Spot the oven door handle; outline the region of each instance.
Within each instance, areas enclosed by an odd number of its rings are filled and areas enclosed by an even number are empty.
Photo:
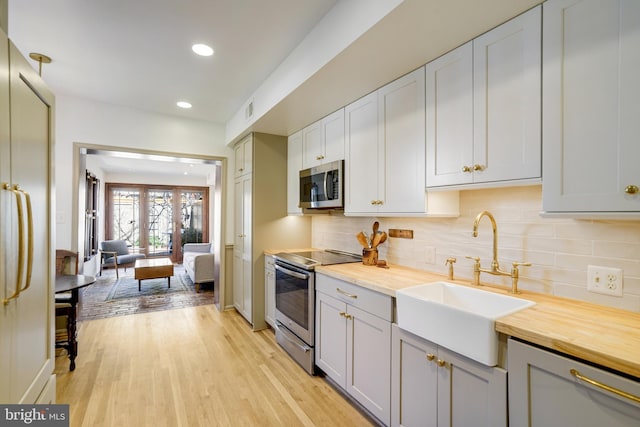
[[[275,264],[274,266],[276,270],[282,271],[284,273],[290,276],[292,276],[301,279],[306,280],[310,277],[308,276],[310,275],[297,272],[280,266],[281,265]]]

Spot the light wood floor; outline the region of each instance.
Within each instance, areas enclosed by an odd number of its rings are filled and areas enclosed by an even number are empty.
[[[172,310],[81,322],[79,330],[79,353],[75,372],[69,372],[67,355],[61,351],[56,358],[57,403],[70,403],[70,426],[76,426],[286,426],[366,426],[372,424],[321,378],[310,376],[284,353],[275,341],[273,331],[252,332],[246,321],[234,311],[219,313],[213,305]]]

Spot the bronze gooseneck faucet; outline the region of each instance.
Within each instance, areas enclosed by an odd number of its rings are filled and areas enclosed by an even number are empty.
[[[474,272],[473,285],[480,285],[480,273],[483,272],[495,275],[499,275],[510,276],[512,280],[512,293],[518,293],[519,266],[531,266],[531,263],[513,262],[511,272],[507,272],[500,269],[497,255],[498,239],[498,235],[497,224],[493,215],[487,211],[482,211],[475,217],[473,228],[473,237],[478,237],[478,226],[481,219],[485,216],[490,220],[493,233],[493,256],[490,269],[481,268],[479,257],[475,257],[467,256],[467,258],[474,260]]]

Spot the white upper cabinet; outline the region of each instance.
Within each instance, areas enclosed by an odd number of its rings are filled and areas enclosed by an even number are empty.
[[[474,182],[501,181],[541,177],[541,8],[537,7],[480,36],[473,41],[474,59]]]
[[[640,3],[636,0],[614,0],[606,1],[584,0],[549,0],[544,5],[543,34],[543,163],[544,169],[543,210],[548,213],[569,213],[575,216],[637,216],[640,212],[640,168],[637,163],[640,158],[640,86],[637,75],[640,68]]]
[[[235,160],[234,177],[237,178],[244,175],[251,173],[252,171],[253,160],[252,155],[252,139],[251,135],[249,135],[236,144],[234,148]]]
[[[378,131],[377,127],[378,115],[378,100],[377,93],[374,92],[345,107],[346,148],[345,175],[345,213],[358,212],[368,212],[377,211],[377,207],[374,203],[378,198]]]
[[[302,210],[299,206],[299,186],[300,182],[299,177],[299,172],[302,168],[302,131],[298,131],[288,137],[288,141],[287,162],[288,166],[287,181],[287,211],[288,215],[302,215]]]
[[[305,169],[322,164],[338,160],[343,160],[345,156],[344,130],[344,109],[340,109],[326,117],[304,128],[302,132],[302,169]]]
[[[427,163],[426,187],[433,187],[472,184],[480,184],[484,187],[507,181],[539,181],[541,176],[541,97],[541,9],[536,7],[426,65]]]
[[[398,213],[425,213],[425,188],[424,184],[425,168],[425,82],[424,66],[394,81],[378,90],[378,199],[382,202],[378,206],[378,211],[385,214]]]
[[[346,192],[345,214],[358,215],[381,214],[424,214],[426,205],[424,183],[425,166],[424,107],[424,67],[404,76],[351,104],[345,108],[346,134]]]
[[[473,183],[473,173],[466,172],[465,166],[469,169],[473,164],[473,44],[469,42],[464,45],[429,63],[425,66],[426,74],[426,153],[427,187]]]

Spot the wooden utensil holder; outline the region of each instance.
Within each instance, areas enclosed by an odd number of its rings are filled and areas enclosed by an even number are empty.
[[[375,266],[377,264],[378,258],[378,250],[375,248],[363,248],[362,255],[362,261],[364,265],[371,265]]]

